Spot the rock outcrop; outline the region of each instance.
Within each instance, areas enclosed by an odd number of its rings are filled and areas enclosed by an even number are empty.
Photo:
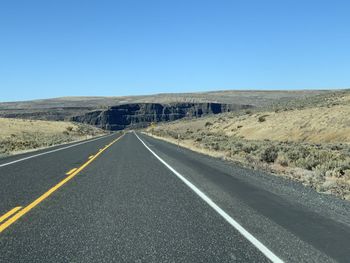
[[[150,123],[155,122],[173,121],[179,119],[187,117],[191,118],[195,118],[210,114],[215,114],[243,109],[251,108],[251,105],[224,104],[216,103],[180,103],[168,104],[146,103],[137,103],[133,104],[127,104],[110,107],[105,110],[98,110],[89,112],[83,115],[77,116],[71,118],[72,121],[80,122],[90,124],[108,130],[122,130],[126,128],[138,128],[147,127]]]

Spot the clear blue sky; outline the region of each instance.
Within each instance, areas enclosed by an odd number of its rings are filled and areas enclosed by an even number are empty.
[[[0,101],[5,101],[78,95],[129,95],[165,92],[179,92],[224,89],[282,89],[337,88],[350,87],[350,1],[294,0],[246,0],[214,1],[150,0],[97,1],[59,0],[28,1],[4,0],[0,2]]]

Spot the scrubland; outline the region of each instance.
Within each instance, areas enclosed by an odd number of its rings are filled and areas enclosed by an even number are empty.
[[[78,124],[70,122],[41,121],[37,120],[26,120],[18,119],[0,118],[0,157],[35,149],[43,148],[64,143],[81,140],[104,134],[105,132],[97,128],[86,125]]]
[[[341,91],[307,99],[291,101],[286,104],[278,104],[260,109],[228,113],[191,120],[181,120],[171,123],[158,124],[155,128],[148,128],[146,132],[152,135],[183,146],[199,152],[233,161],[254,169],[260,169],[298,181],[320,192],[327,194],[333,194],[341,198],[350,200],[350,91]]]

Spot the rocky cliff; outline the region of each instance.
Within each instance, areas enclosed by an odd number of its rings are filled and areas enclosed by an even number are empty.
[[[72,117],[71,120],[73,121],[85,123],[97,126],[104,129],[111,130],[121,130],[127,128],[139,128],[148,126],[151,122],[157,122],[172,121],[186,117],[195,118],[210,114],[215,114],[243,109],[251,108],[251,105],[224,104],[216,103],[177,103],[169,104],[147,103],[136,103],[134,104],[127,104],[110,107],[106,110],[98,110],[89,112],[83,115]]]

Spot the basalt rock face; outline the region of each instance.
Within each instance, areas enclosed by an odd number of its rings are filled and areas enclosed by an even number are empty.
[[[168,104],[146,103],[138,103],[136,104],[127,104],[110,107],[106,110],[102,110],[92,111],[80,116],[76,116],[71,118],[72,121],[80,122],[94,125],[107,130],[122,130],[126,128],[138,128],[147,127],[150,123],[155,122],[173,121],[179,119],[187,117],[191,118],[195,118],[210,114],[215,114],[243,109],[251,108],[253,106],[247,105],[238,105],[214,103],[180,103]]]

